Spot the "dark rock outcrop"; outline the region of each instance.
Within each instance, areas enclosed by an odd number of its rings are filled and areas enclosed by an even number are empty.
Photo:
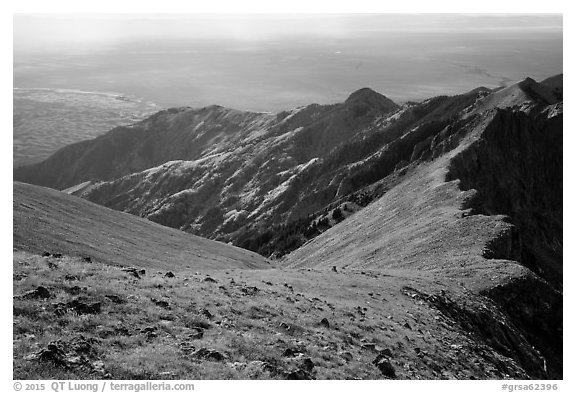
[[[208,349],[203,347],[203,348],[198,349],[197,351],[192,354],[193,357],[212,361],[220,362],[225,360],[225,356],[221,353],[216,350],[212,349]]]
[[[559,289],[562,285],[562,197],[563,117],[561,113],[548,117],[546,113],[535,116],[510,109],[499,111],[477,142],[453,159],[447,180],[459,179],[461,190],[475,189],[477,193],[463,208],[472,208],[472,214],[483,214],[487,215],[506,214],[515,226],[515,230],[492,244],[487,257],[517,260]]]
[[[64,303],[58,303],[54,304],[55,311],[56,315],[61,315],[65,314],[69,312],[73,312],[79,315],[88,314],[100,314],[101,310],[102,302],[96,302],[88,303],[79,299],[72,299],[74,300]]]
[[[46,299],[50,297],[51,295],[50,291],[46,288],[42,286],[38,286],[35,290],[31,290],[21,295],[17,295],[13,296],[16,298],[27,299]]]

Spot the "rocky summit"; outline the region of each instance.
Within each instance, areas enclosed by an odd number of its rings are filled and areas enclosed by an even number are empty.
[[[562,197],[563,92],[561,75],[538,82],[529,78],[496,90],[481,87],[460,95],[436,97],[400,105],[368,88],[359,89],[340,104],[305,106],[275,114],[247,112],[217,106],[167,109],[133,125],[118,127],[97,138],[67,146],[43,162],[14,169],[14,209],[16,345],[30,354],[18,367],[22,375],[34,368],[29,362],[51,363],[43,377],[59,366],[70,376],[107,375],[117,379],[155,378],[163,371],[180,378],[271,378],[294,379],[347,378],[431,379],[435,378],[562,379],[563,202]],[[72,361],[78,352],[73,341],[37,341],[32,309],[41,310],[41,318],[67,329],[92,348],[78,365]],[[119,350],[108,348],[121,335],[124,353],[162,349],[166,362],[179,361],[175,370],[124,365]],[[97,314],[127,315],[123,332],[108,323],[79,331],[69,315],[97,305]],[[135,329],[145,323],[156,325],[144,336]],[[96,277],[108,279],[114,285],[106,289]],[[117,269],[116,265],[130,267],[136,275]],[[136,310],[153,309],[148,318]],[[77,279],[61,282],[62,273]],[[127,287],[137,295],[129,299]]]

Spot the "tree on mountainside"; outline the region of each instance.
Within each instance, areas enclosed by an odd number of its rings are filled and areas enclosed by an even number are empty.
[[[337,207],[337,208],[333,210],[332,216],[334,220],[340,221],[344,219],[343,213],[339,207]]]

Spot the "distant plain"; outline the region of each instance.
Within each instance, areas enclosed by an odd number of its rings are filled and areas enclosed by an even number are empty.
[[[248,36],[238,36],[248,28],[232,29],[236,20],[169,20],[168,24],[184,29],[185,33],[148,32],[148,22],[121,20],[105,28],[114,30],[121,21],[123,30],[111,40],[88,41],[79,36],[74,43],[69,35],[63,44],[47,33],[43,43],[41,19],[29,17],[35,33],[31,45],[19,31],[27,19],[15,19],[14,74],[14,165],[36,162],[45,158],[60,147],[104,133],[114,126],[129,123],[161,108],[177,106],[201,107],[215,104],[242,110],[276,112],[312,103],[326,104],[344,101],[350,93],[362,87],[369,87],[400,103],[411,100],[419,101],[436,96],[462,93],[480,86],[495,88],[529,77],[539,80],[562,72],[562,21],[556,17],[491,17],[488,28],[474,28],[476,17],[452,15],[439,16],[434,26],[425,25],[430,17],[397,22],[394,16],[331,17],[328,21],[312,17],[299,24],[292,19],[267,21],[264,17],[243,22],[258,27],[265,23],[277,24],[291,33]],[[110,96],[60,94],[57,103],[39,99],[36,91],[23,97],[23,93],[40,88],[114,94]],[[311,28],[314,24],[339,27],[324,34]],[[129,96],[131,101],[119,101],[116,96]],[[231,28],[218,36],[218,30]],[[195,24],[201,26],[191,32]]]

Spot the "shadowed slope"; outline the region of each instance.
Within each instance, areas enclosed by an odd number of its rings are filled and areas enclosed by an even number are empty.
[[[561,110],[555,105],[543,110],[543,126],[523,121],[525,115],[521,112],[494,110],[468,123],[465,137],[456,148],[432,161],[406,172],[405,179],[376,201],[287,256],[284,264],[291,267],[340,267],[385,270],[392,268],[424,272],[467,289],[471,293],[490,298],[507,316],[503,326],[516,326],[532,346],[542,353],[546,361],[538,366],[511,342],[506,350],[499,343],[495,348],[507,357],[516,350],[516,357],[534,376],[545,375],[552,379],[562,375],[562,293],[554,286],[561,275],[562,254],[544,257],[561,247],[556,222],[558,192],[558,179],[547,172],[557,169],[556,160],[536,160],[535,156],[547,157],[543,153],[554,154],[561,145]],[[496,331],[482,330],[492,322],[481,319],[481,313],[466,323],[484,332],[489,341]],[[497,188],[487,179],[506,179],[506,185]],[[544,238],[541,233],[552,226],[553,231]],[[533,142],[536,138],[545,139],[549,145]],[[509,199],[520,208],[509,209]],[[526,191],[523,181],[530,181],[530,189]],[[498,198],[486,192],[491,186]],[[511,160],[515,154],[526,159]],[[551,221],[541,212],[550,212]],[[526,193],[527,197],[519,198],[519,193]],[[534,166],[527,166],[526,161],[534,162]],[[528,244],[521,248],[522,238]],[[545,186],[549,180],[555,187]],[[489,208],[481,209],[483,201]],[[465,308],[453,314],[460,315]],[[535,152],[528,155],[529,147]],[[546,272],[559,272],[556,276]],[[541,197],[548,192],[549,198]]]
[[[254,253],[228,245],[187,234],[126,213],[119,212],[94,204],[83,199],[45,188],[14,182],[13,229],[14,248],[35,252],[47,251],[75,255],[86,255],[97,261],[117,265],[133,265],[154,268],[182,269],[186,267],[210,269],[237,268],[265,268],[269,265],[264,258]]]
[[[473,193],[460,191],[457,182],[445,182],[449,159],[470,144],[472,134],[480,132],[488,120],[479,120],[465,142],[448,154],[408,172],[405,179],[381,198],[361,211],[351,216],[341,224],[328,230],[303,247],[289,254],[286,260],[286,265],[296,267],[319,266],[332,266],[374,268],[403,268],[441,271],[445,274],[463,275],[473,265],[478,269],[488,269],[493,274],[499,269],[505,269],[509,273],[523,269],[514,263],[496,264],[490,267],[482,256],[484,245],[510,226],[499,216],[473,216],[463,217],[462,205]]]

